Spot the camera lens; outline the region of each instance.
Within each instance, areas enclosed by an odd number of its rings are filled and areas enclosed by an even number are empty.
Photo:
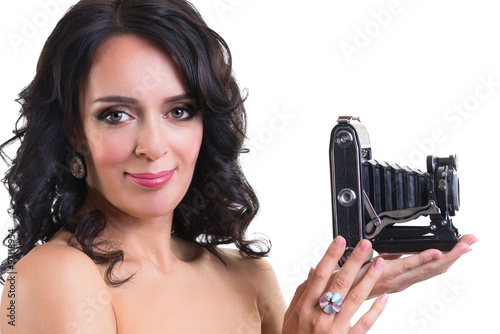
[[[451,184],[449,195],[449,207],[450,215],[453,216],[455,215],[455,211],[459,211],[460,203],[460,195],[459,178],[457,173],[454,169],[453,171],[452,169],[450,178]]]
[[[432,159],[428,159],[428,168],[435,168],[434,173],[430,173],[435,179],[435,187],[434,192],[436,195],[436,199],[438,206],[441,210],[442,217],[445,219],[446,215],[454,216],[456,211],[458,211],[460,206],[460,198],[459,179],[457,171],[458,161],[456,156],[451,155],[445,158],[432,157]]]

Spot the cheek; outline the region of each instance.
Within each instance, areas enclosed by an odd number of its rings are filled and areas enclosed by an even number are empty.
[[[193,167],[197,160],[203,137],[203,124],[201,118],[197,118],[191,123],[189,127],[179,128],[170,127],[166,132],[167,134],[165,139],[172,156],[176,156],[180,161]]]
[[[95,170],[100,170],[109,167],[114,167],[114,168],[130,156],[131,143],[127,142],[127,136],[120,136],[96,134],[92,134],[91,138],[88,142],[91,154],[89,155],[90,161],[86,163],[93,165]]]
[[[194,165],[198,157],[199,152],[201,145],[203,134],[202,130],[198,131],[193,131],[190,135],[185,137],[181,140],[173,143],[171,148],[174,149],[175,145],[175,150],[182,158],[186,163]]]

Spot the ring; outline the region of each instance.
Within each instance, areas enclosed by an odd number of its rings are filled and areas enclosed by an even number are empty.
[[[319,305],[323,310],[325,313],[332,314],[340,311],[342,306],[342,297],[336,292],[326,292],[320,297],[319,301]]]

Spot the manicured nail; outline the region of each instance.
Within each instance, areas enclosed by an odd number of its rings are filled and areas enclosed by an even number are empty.
[[[384,266],[384,259],[380,257],[378,258],[377,258],[373,265],[374,269],[376,269],[378,271],[382,270]]]
[[[367,252],[370,248],[371,243],[367,240],[362,240],[360,243],[360,245],[359,250],[363,252]]]
[[[434,260],[438,260],[442,258],[442,253],[437,253],[433,255],[432,255],[431,259]]]
[[[384,294],[379,297],[379,301],[383,304],[386,304],[388,299],[388,294],[386,293]]]
[[[336,248],[340,248],[342,246],[343,242],[343,237],[339,236],[337,236],[334,240],[333,244]]]

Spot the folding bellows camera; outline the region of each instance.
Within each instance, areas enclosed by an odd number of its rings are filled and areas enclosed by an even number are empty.
[[[363,239],[369,239],[377,252],[390,254],[415,253],[431,248],[447,251],[451,250],[458,241],[459,236],[458,231],[453,225],[451,217],[459,210],[459,180],[457,172],[457,159],[455,155],[444,158],[433,156],[427,156],[427,172],[371,159],[372,151],[367,130],[355,117],[341,116],[332,131],[330,143],[330,159],[333,225],[334,236],[342,235],[346,240],[348,246],[339,265],[344,263],[358,242]],[[429,224],[411,226],[407,223],[423,216],[427,216],[431,219]]]

